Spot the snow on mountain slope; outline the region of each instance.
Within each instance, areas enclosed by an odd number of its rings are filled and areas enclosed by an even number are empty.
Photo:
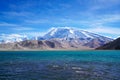
[[[19,42],[25,40],[25,39],[27,36],[26,35],[14,34],[1,34],[0,37],[0,43],[8,43]]]
[[[86,31],[80,30],[75,29],[67,27],[63,27],[59,28],[53,28],[47,33],[43,36],[45,39],[58,38],[74,38],[74,39],[79,38],[83,38],[84,39],[89,38],[92,39],[99,38],[103,39],[101,38],[106,38],[108,37],[106,37],[92,33]],[[108,38],[108,39],[109,39],[110,38]]]

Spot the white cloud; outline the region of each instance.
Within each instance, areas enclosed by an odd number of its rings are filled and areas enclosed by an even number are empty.
[[[11,28],[12,30],[19,31],[24,31],[35,30],[34,28],[28,27],[24,27],[18,26],[20,27],[15,27]]]
[[[108,0],[110,1],[104,0],[93,0],[92,3],[92,5],[88,7],[91,7],[87,10],[92,12],[93,10],[93,12],[100,9],[105,9],[113,7],[117,5],[120,5],[120,0]]]
[[[106,15],[96,16],[95,17],[88,20],[83,21],[79,21],[82,25],[82,23],[85,24],[90,24],[88,25],[93,24],[101,24],[113,22],[120,21],[120,14],[110,14]]]
[[[19,12],[11,11],[9,12],[0,12],[3,14],[7,16],[7,17],[10,16],[26,16],[31,14],[28,12]]]
[[[47,23],[52,22],[50,20],[44,19],[38,19],[36,20],[26,20],[24,21],[25,23],[34,24]]]
[[[88,28],[84,29],[90,32],[99,34],[103,35],[107,37],[113,38],[117,38],[120,37],[120,28],[107,27],[103,26],[105,27],[100,27]]]
[[[25,33],[21,33],[25,35],[30,35],[32,37],[38,36],[42,36],[47,32],[23,32]]]
[[[106,27],[97,27],[93,28],[87,28],[86,30],[97,33],[105,33],[109,34],[120,35],[120,28],[116,28]]]
[[[19,26],[16,24],[14,24],[3,22],[1,23],[0,24],[1,27],[8,26]]]
[[[15,34],[1,34],[0,37],[0,39],[7,40],[9,40],[17,38],[26,37],[25,35]]]
[[[80,22],[86,25],[86,26],[90,26],[85,29],[88,31],[90,31],[95,33],[106,34],[111,35],[118,36],[120,35],[120,28],[117,26],[107,26],[107,24],[110,25],[108,24],[112,22],[116,22],[120,21],[120,15],[116,14],[112,14],[114,15],[104,15],[100,17],[95,20],[91,21],[93,20],[89,21],[86,21]],[[112,37],[114,36],[110,36]]]
[[[120,19],[120,14],[113,14],[109,15],[110,14],[101,16],[102,18],[99,20],[97,20],[104,23],[105,21],[105,23],[108,22],[112,22],[119,21]]]
[[[28,27],[24,27],[21,25],[9,23],[3,22],[1,24],[0,22],[0,27],[8,27],[8,29],[16,31],[20,31],[31,30],[35,30],[35,28]]]

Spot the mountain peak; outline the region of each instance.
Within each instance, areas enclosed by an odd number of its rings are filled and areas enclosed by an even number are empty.
[[[71,32],[69,33],[73,34],[75,29],[74,29],[70,27],[58,27],[56,28],[52,28],[50,29],[51,33],[52,36],[55,32],[62,30],[65,30]]]
[[[59,27],[57,28],[52,28],[48,31],[49,32],[45,34],[44,37],[44,38],[48,39],[53,38],[89,38],[94,39],[92,38],[104,37],[93,33],[92,33],[85,31],[73,28],[69,27]]]

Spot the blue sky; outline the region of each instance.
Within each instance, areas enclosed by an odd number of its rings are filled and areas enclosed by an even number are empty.
[[[91,32],[96,33],[113,38],[116,38],[120,36],[120,0],[0,0],[0,34],[4,34],[19,33],[41,32],[41,34],[45,32],[52,27],[73,27],[77,28]]]

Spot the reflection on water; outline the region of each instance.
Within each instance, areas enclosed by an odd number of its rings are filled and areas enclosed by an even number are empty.
[[[39,59],[33,60],[28,58],[24,59],[26,58],[21,59],[21,58],[14,59],[9,58],[5,60],[3,59],[1,59],[0,64],[0,80],[119,80],[120,78],[120,62],[115,62],[93,61],[82,61],[78,59],[67,60],[67,57],[64,56],[64,58],[61,56],[63,58],[62,60],[56,59],[55,60],[47,59],[49,60],[45,59],[46,60],[42,59],[43,60]],[[21,55],[17,55],[16,57],[20,56]],[[26,56],[25,54],[24,58]],[[36,56],[37,58],[38,56],[38,55]],[[35,58],[35,56],[33,57]],[[4,57],[5,59],[5,56]],[[29,60],[26,60],[27,59]]]

